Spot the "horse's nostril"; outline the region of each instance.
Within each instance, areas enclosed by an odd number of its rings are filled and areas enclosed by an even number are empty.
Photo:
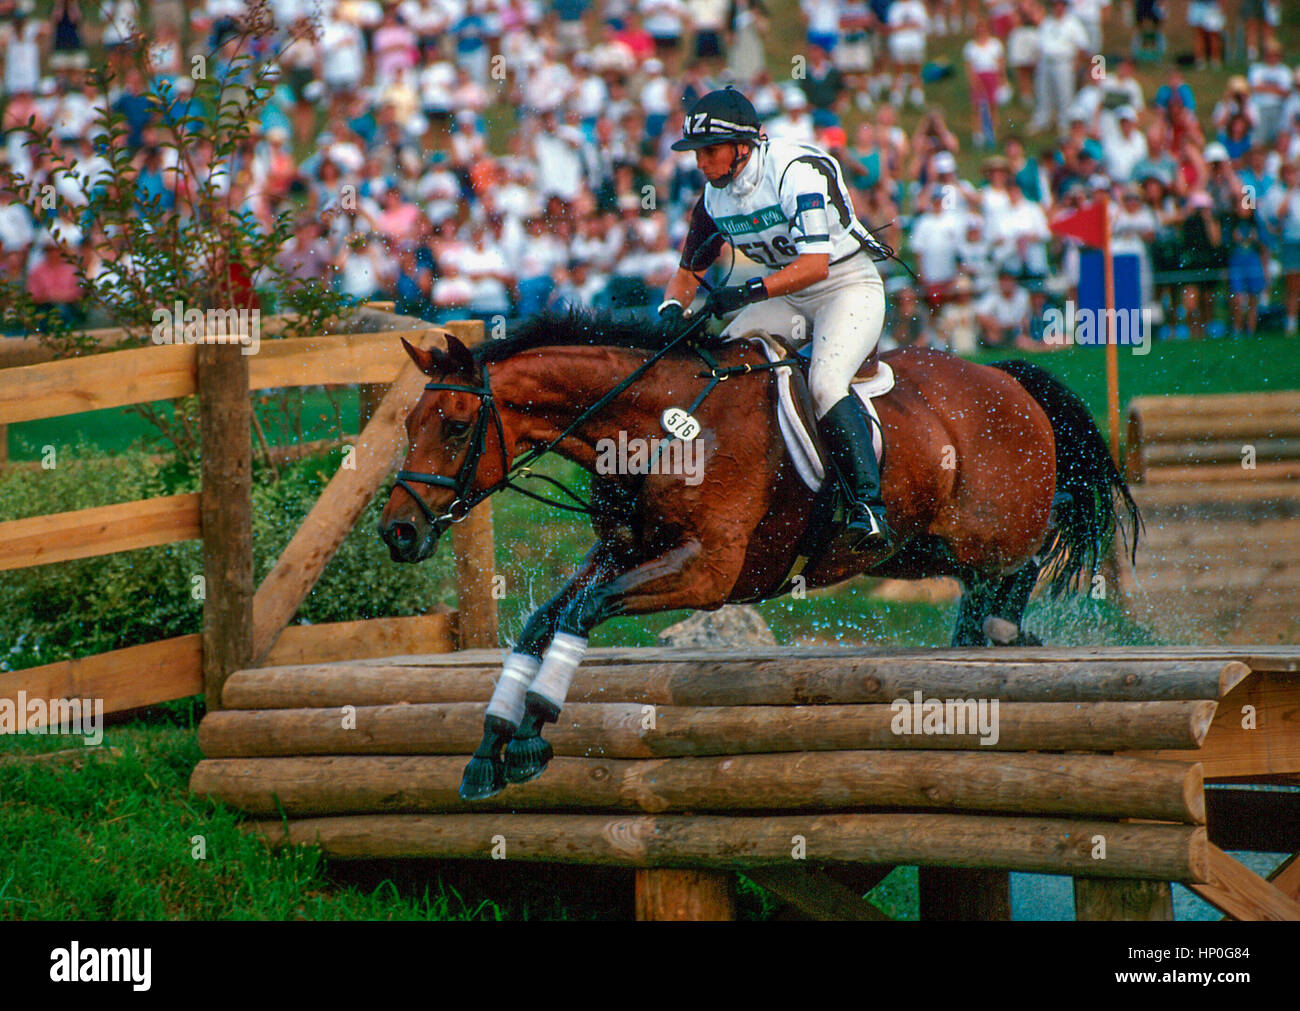
[[[395,522],[391,528],[394,540],[403,546],[407,546],[414,542],[416,538],[416,531],[413,524],[406,522]]]

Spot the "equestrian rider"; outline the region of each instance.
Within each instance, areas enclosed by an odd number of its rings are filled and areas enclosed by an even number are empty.
[[[865,411],[849,386],[859,367],[877,345],[885,312],[884,288],[873,259],[891,255],[856,218],[840,167],[832,156],[814,145],[764,137],[756,110],[744,95],[730,87],[699,97],[686,116],[683,137],[672,145],[674,151],[692,150],[709,185],[694,206],[679,268],[666,288],[659,316],[680,321],[698,290],[698,276],[720,255],[726,233],[741,251],[773,272],[740,285],[722,287],[711,295],[712,306],[720,313],[741,309],[722,333],[723,340],[758,329],[790,338],[812,332],[813,345],[808,382],[819,431],[849,492],[848,529],[858,549],[888,546],[892,538],[886,519],[879,474]]]

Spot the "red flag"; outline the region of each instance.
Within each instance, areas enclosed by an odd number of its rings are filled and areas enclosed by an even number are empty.
[[[1053,234],[1076,238],[1087,246],[1101,248],[1105,243],[1106,206],[1104,201],[1099,199],[1079,210],[1058,216],[1049,221],[1049,228]]]

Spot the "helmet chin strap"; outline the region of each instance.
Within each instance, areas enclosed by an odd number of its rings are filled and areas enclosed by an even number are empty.
[[[740,152],[740,143],[733,143],[733,158],[728,172],[724,175],[715,180],[709,180],[710,184],[718,188],[724,188],[733,182],[741,165],[747,158],[752,156],[753,146],[748,144],[749,150],[743,157]]]

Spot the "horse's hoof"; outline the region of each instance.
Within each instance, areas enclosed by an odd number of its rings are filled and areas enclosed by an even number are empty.
[[[540,776],[554,755],[551,745],[537,734],[533,736],[513,738],[507,745],[505,751],[505,779],[511,784],[523,784]]]
[[[473,757],[466,767],[458,795],[466,801],[487,799],[501,792],[507,786],[503,770],[503,764],[499,758],[489,758]]]

